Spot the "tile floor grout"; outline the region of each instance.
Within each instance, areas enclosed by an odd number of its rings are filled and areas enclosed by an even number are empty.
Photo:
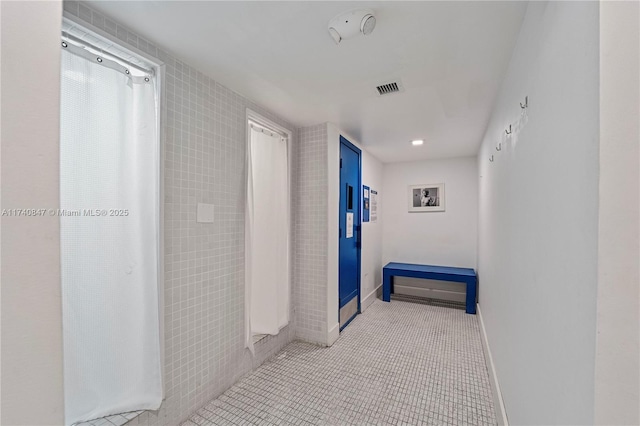
[[[302,342],[293,342],[257,369],[247,375],[223,394],[192,415],[182,426],[243,425],[401,425],[428,424],[457,425],[462,424],[497,425],[481,342],[477,317],[454,309],[396,301],[389,303],[377,301],[346,328],[333,346],[325,348]]]

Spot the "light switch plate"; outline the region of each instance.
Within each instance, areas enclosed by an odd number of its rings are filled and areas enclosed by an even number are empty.
[[[197,223],[214,223],[214,204],[198,203],[197,206],[197,217],[196,219]]]

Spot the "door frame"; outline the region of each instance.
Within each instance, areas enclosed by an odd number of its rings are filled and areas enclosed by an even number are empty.
[[[342,145],[352,150],[358,154],[358,170],[357,189],[356,193],[359,198],[359,204],[357,214],[357,224],[356,229],[358,241],[357,246],[357,312],[343,325],[339,327],[340,332],[351,323],[361,312],[361,261],[362,239],[362,150],[349,141],[342,135],[339,136],[339,159],[342,160],[341,153]],[[338,297],[338,324],[340,324],[340,302]],[[341,179],[338,175],[339,195],[341,190]],[[340,267],[340,254],[338,250],[338,272]],[[338,223],[341,214],[339,204],[338,205]],[[340,280],[338,277],[338,294],[340,290]],[[341,167],[337,170],[341,173]]]

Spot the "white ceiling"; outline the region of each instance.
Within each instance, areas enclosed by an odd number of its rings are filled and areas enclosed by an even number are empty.
[[[384,162],[389,162],[475,155],[490,115],[494,100],[510,58],[526,8],[526,2],[302,2],[93,1],[93,7],[161,46],[177,57],[298,126],[304,126],[331,121],[357,139],[374,155]],[[376,12],[377,25],[373,33],[335,44],[327,31],[327,22],[337,14],[356,7],[369,7]],[[375,91],[376,84],[397,78],[401,79],[406,91],[381,97]],[[410,140],[425,139],[423,147],[411,147]]]

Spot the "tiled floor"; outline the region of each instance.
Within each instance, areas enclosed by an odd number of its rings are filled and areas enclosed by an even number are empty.
[[[113,415],[97,419],[79,423],[77,423],[73,426],[121,426],[143,413],[143,411],[135,411],[126,413]]]
[[[183,426],[212,425],[495,425],[496,421],[481,343],[477,317],[460,310],[398,301],[387,303],[376,301],[364,314],[360,315],[344,330],[336,343],[331,348],[321,348],[310,344],[295,342],[196,413]]]

